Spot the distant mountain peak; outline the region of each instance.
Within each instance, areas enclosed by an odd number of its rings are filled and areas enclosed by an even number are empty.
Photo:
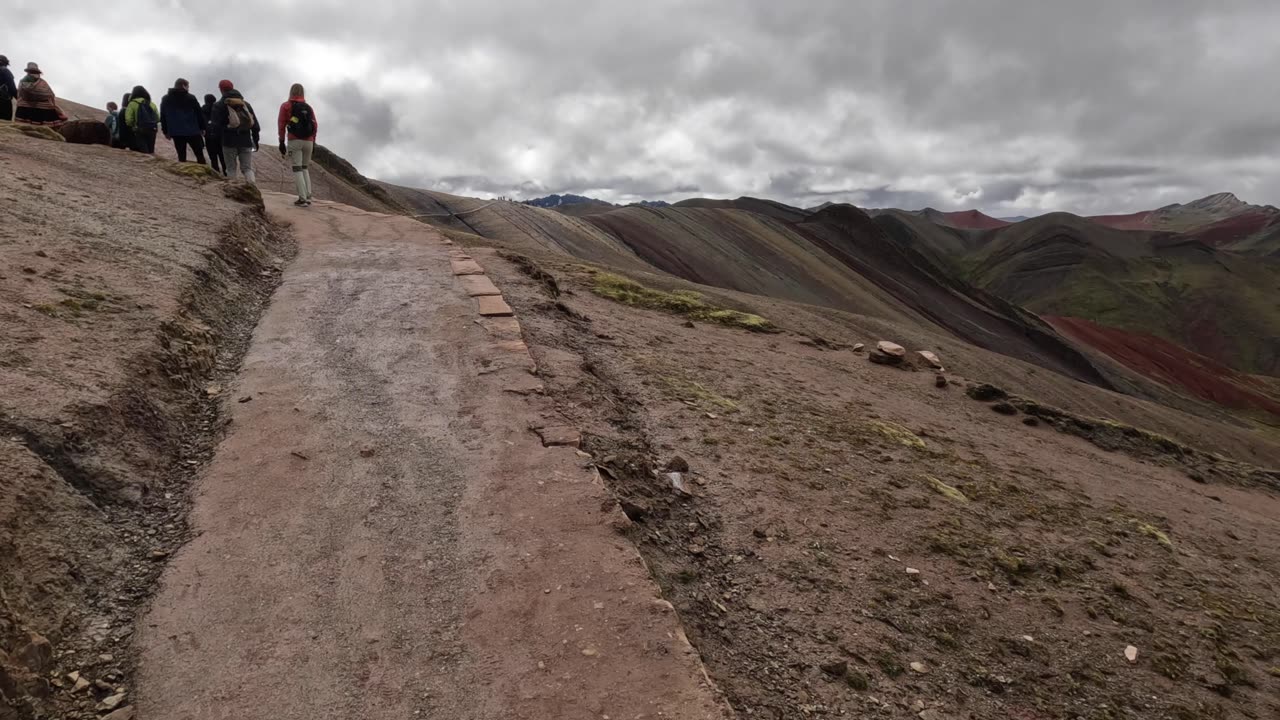
[[[544,197],[523,201],[523,204],[544,208],[552,208],[559,207],[563,205],[582,204],[596,204],[611,205],[611,203],[588,197],[571,194],[553,194]]]
[[[1209,210],[1225,210],[1241,208],[1249,204],[1240,200],[1234,193],[1228,192],[1223,192],[1210,195],[1187,204],[1187,207]]]

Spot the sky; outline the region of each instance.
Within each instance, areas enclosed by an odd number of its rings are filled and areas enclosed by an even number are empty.
[[[59,97],[98,106],[142,83],[157,97],[181,75],[202,95],[227,77],[270,118],[293,82],[304,82],[320,123],[320,140],[372,178],[470,196],[525,199],[552,193],[577,193],[615,202],[750,195],[804,206],[845,201],[866,207],[970,209],[1006,216],[1061,210],[1085,214],[1137,211],[1228,190],[1255,204],[1280,204],[1280,3],[1273,0],[1151,0],[1044,2],[997,0],[352,0],[165,1],[10,0],[0,49],[18,70],[36,60]]]

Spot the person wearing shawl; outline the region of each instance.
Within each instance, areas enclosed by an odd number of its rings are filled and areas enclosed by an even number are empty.
[[[42,72],[36,63],[28,62],[26,69],[26,74],[18,85],[18,100],[14,122],[58,128],[67,121],[67,117],[57,105],[55,95],[49,84],[42,77]]]

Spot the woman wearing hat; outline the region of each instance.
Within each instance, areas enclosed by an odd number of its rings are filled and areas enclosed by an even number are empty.
[[[56,98],[50,86],[42,77],[42,72],[36,63],[28,62],[26,69],[26,74],[18,86],[18,98],[15,122],[36,125],[59,127],[67,121],[67,117],[56,104]]]

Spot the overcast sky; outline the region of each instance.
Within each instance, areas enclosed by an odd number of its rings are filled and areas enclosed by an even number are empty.
[[[528,197],[566,191],[617,201],[755,195],[806,206],[830,200],[869,206],[979,208],[1000,216],[1060,209],[1086,214],[1144,209],[1229,190],[1254,203],[1280,204],[1280,1],[1137,0],[1050,2],[1019,0],[394,0],[195,0],[9,1],[1,49],[19,72],[27,60],[38,60],[58,95],[97,106],[142,82],[157,97],[180,74],[202,95],[227,76],[270,117],[294,80],[305,83],[321,124],[321,140],[373,178],[467,195]]]

